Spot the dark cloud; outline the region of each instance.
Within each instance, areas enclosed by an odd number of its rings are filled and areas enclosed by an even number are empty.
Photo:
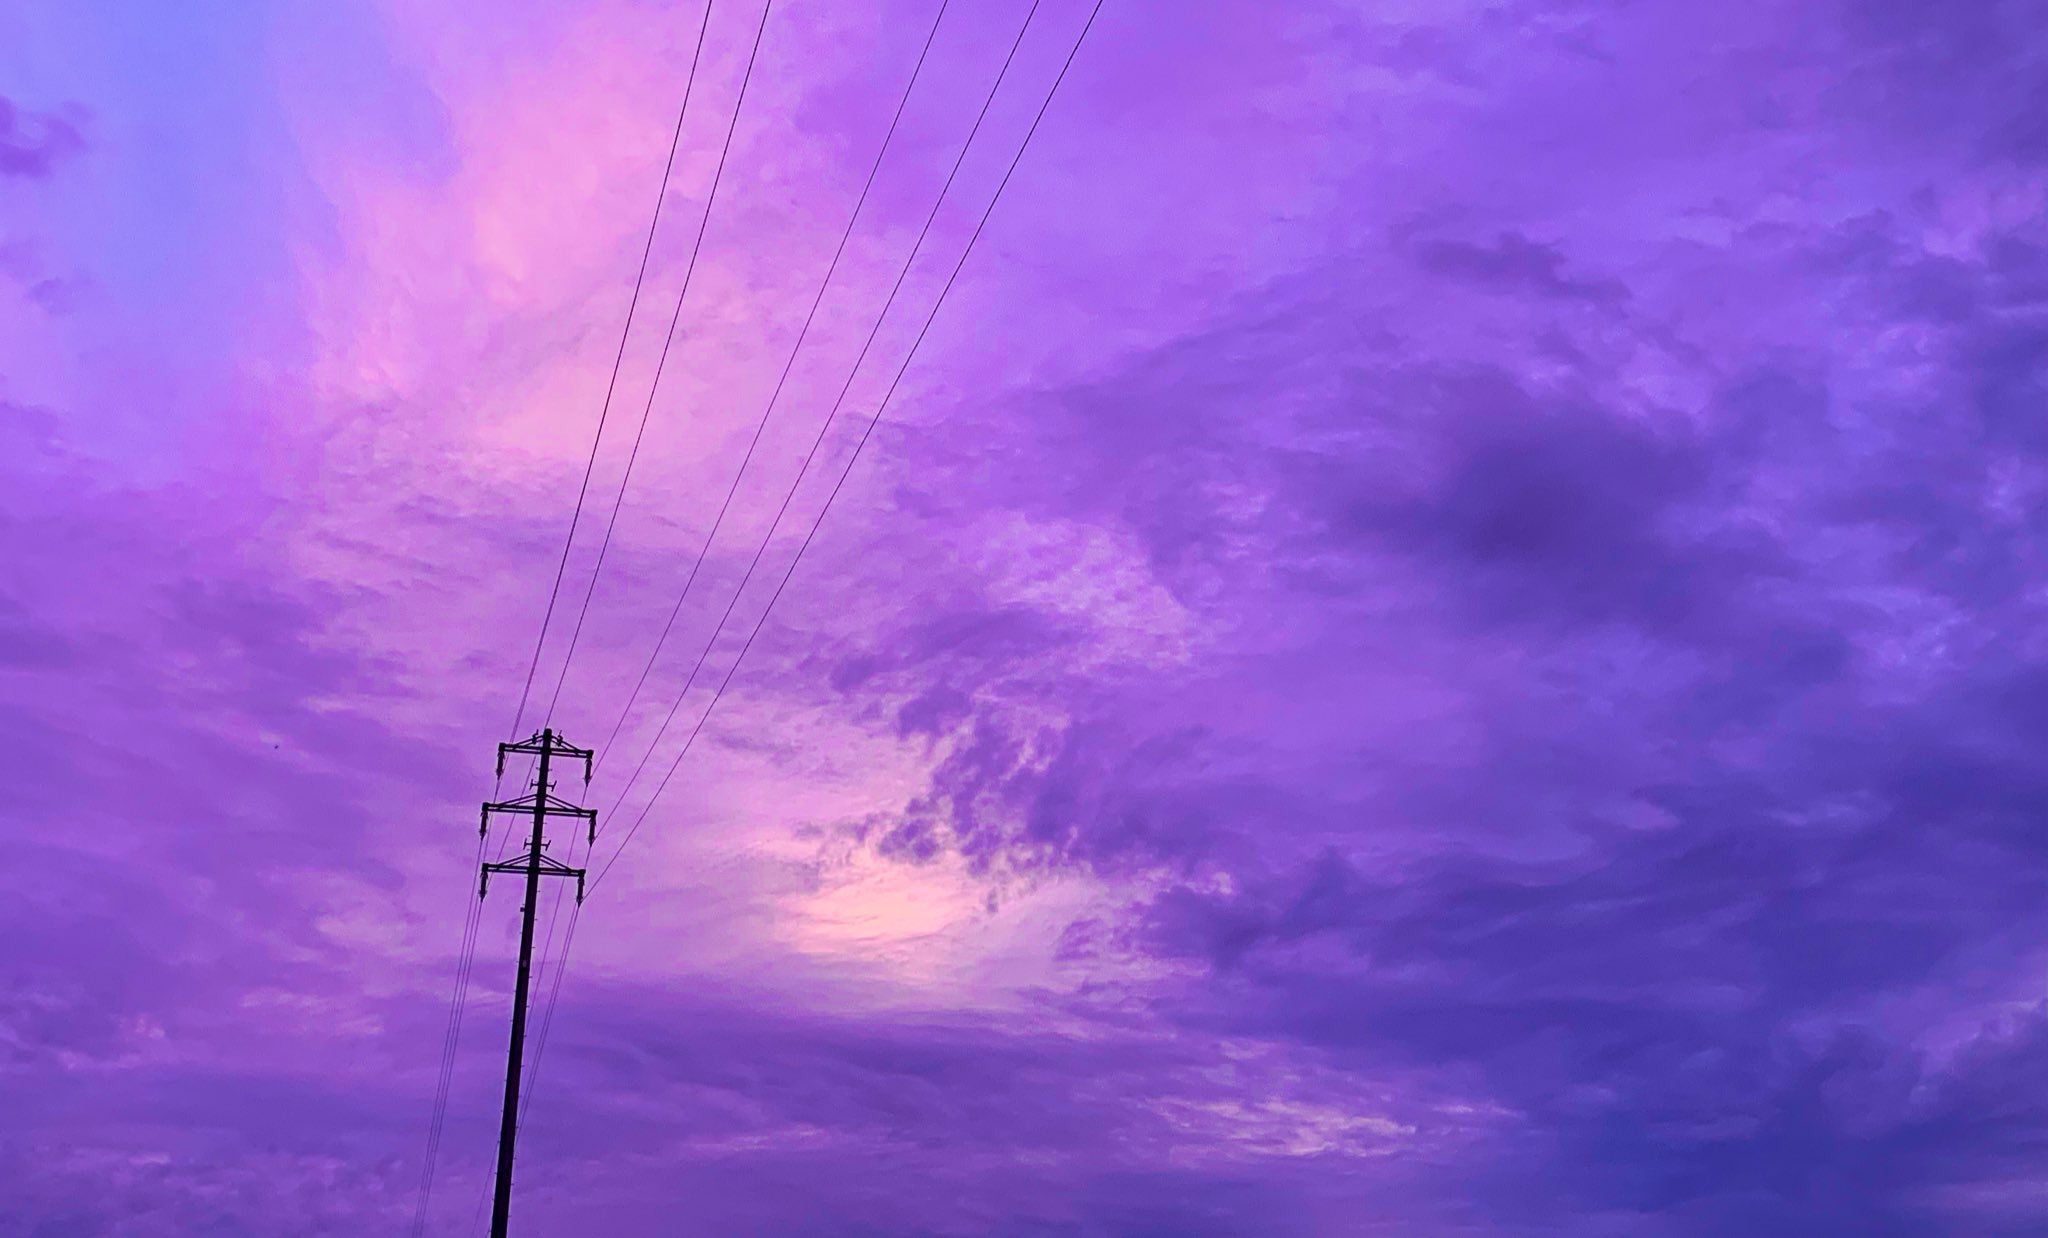
[[[2048,1092],[2022,1080],[2048,1025],[2029,978],[2048,943],[2038,819],[2048,808],[2035,596],[2043,476],[2036,447],[2038,222],[2001,225],[1969,244],[1929,246],[1911,207],[1793,230],[1771,256],[1811,311],[1790,337],[1673,293],[1606,297],[1621,318],[1583,316],[1568,248],[1527,243],[1424,247],[1411,309],[1338,276],[1274,288],[1214,326],[996,423],[977,418],[915,460],[978,476],[974,502],[1028,515],[1085,517],[1131,538],[1180,603],[1232,640],[1187,668],[1130,669],[1130,690],[1073,685],[1024,646],[955,667],[944,709],[915,697],[911,712],[951,746],[883,849],[910,863],[953,849],[988,867],[1010,860],[1172,877],[1128,934],[1092,917],[1071,927],[1060,949],[1078,967],[1124,951],[1202,970],[1166,1007],[1182,1026],[1336,1055],[1361,1071],[1397,1068],[1420,1089],[1487,1097],[1509,1115],[1487,1161],[1444,1178],[1486,1203],[1481,1232],[1754,1233],[2021,1234],[2048,1221],[2020,1166],[2048,1132]],[[1368,728],[1399,661],[1363,662],[1370,627],[1464,695],[1478,734],[1453,760]],[[1882,343],[1914,332],[1912,389],[1888,381]],[[1464,355],[1509,353],[1544,335],[1561,342],[1540,367]],[[975,473],[966,442],[994,437],[1005,471]],[[1292,706],[1269,714],[1246,705],[1272,690]]]
[[[1851,0],[1843,6],[1846,30],[1870,59],[1864,76],[1855,78],[1858,102],[1878,108],[1884,117],[1914,132],[1959,143],[1964,151],[1976,158],[2038,166],[2048,155],[2048,95],[2042,88],[2044,64],[2048,64],[2037,39],[2038,14],[2028,0],[1984,0],[1947,11],[1903,0]]]
[[[1628,289],[1617,281],[1587,279],[1566,274],[1563,252],[1555,245],[1539,242],[1518,233],[1506,232],[1486,244],[1445,238],[1425,239],[1416,244],[1415,253],[1424,270],[1511,293],[1522,292],[1564,299],[1602,303],[1626,299]]]
[[[84,149],[84,137],[74,117],[61,112],[34,112],[21,108],[5,97],[0,97],[0,176],[46,178],[64,161]]]
[[[1886,1033],[1877,1011],[1993,967],[1999,952],[2048,932],[2039,897],[2041,846],[2010,826],[2043,808],[2042,789],[2026,790],[2024,805],[1926,794],[1901,775],[1942,743],[1896,722],[1875,725],[1858,769],[1789,754],[1752,776],[1694,766],[1684,787],[1648,790],[1670,819],[1650,834],[1605,839],[1582,858],[1539,865],[1460,862],[1426,876],[1377,876],[1333,851],[1231,896],[1180,888],[1152,905],[1150,948],[1212,965],[1216,979],[1189,1014],[1246,1032],[1304,1041],[1381,1066],[1394,1059],[1426,1071],[1477,1071],[1490,1093],[1562,1145],[1567,1186],[1583,1206],[1620,1206],[1678,1220],[1678,1233],[1803,1232],[1835,1224],[1878,1233],[2018,1232],[2039,1221],[2038,1207],[2000,1191],[2009,1164],[2043,1136],[2048,1099],[2031,1087],[1974,1130],[1958,1127],[1948,1099],[1979,1088],[1977,1050],[1946,1064]],[[1978,1231],[1956,1203],[1978,1189],[2004,1196],[2005,1224]],[[2006,771],[1972,770],[1973,778],[2034,781],[2016,753]],[[2041,1035],[2043,1011],[2023,1014],[2024,1041]]]
[[[639,1224],[665,1207],[686,1206],[681,1233],[757,1228],[794,1233],[1199,1234],[1310,1234],[1318,1192],[1282,1188],[1290,1156],[1253,1141],[1284,1142],[1296,1134],[1241,1129],[1248,1117],[1215,1082],[1216,1046],[1158,1040],[1139,1030],[1099,1026],[1083,1037],[1048,1028],[1042,1007],[1006,1024],[967,1017],[901,1017],[883,1022],[814,1013],[772,991],[708,991],[687,999],[609,988],[579,1002],[569,1036],[549,1065],[548,1122],[531,1142],[535,1179],[584,1182],[589,1200]],[[1285,1129],[1290,1105],[1317,1098],[1297,1075],[1278,1069],[1262,1080],[1259,1100]],[[676,1158],[666,1180],[630,1180],[617,1163],[653,1155]],[[591,1206],[566,1195],[535,1201],[537,1225]],[[1332,1164],[1355,1153],[1333,1149],[1322,1155]]]

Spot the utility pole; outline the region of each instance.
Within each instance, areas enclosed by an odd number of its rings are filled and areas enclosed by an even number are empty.
[[[590,843],[594,844],[597,811],[578,807],[552,794],[551,765],[554,756],[583,761],[586,788],[591,778],[592,751],[568,745],[549,727],[523,742],[499,744],[496,770],[502,779],[507,754],[534,755],[539,761],[533,795],[482,805],[481,830],[487,837],[491,814],[531,815],[530,846],[513,860],[483,864],[480,880],[480,897],[486,894],[491,873],[519,874],[525,876],[520,941],[496,1172],[491,1238],[507,1238],[533,942],[540,877],[575,877],[579,905],[584,896],[585,870],[570,867],[545,854],[544,824],[550,816],[580,818],[588,823]]]

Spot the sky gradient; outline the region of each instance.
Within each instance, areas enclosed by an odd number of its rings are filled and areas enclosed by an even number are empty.
[[[552,1020],[522,1146],[514,1233],[995,1238],[2033,1235],[2048,1231],[2048,591],[2048,23],[2031,0],[1738,0],[1718,7],[1528,0],[1108,0],[894,398],[710,719],[623,852],[615,847],[732,663],[879,403],[1091,6],[1043,0],[920,256],[778,531],[763,541],[1032,3],[952,3],[850,243],[643,696],[585,798],[611,821]],[[0,1231],[50,1238],[403,1234],[411,1226],[494,745],[507,736],[610,374],[702,8],[656,0],[0,2],[0,938]],[[711,530],[939,7],[937,0],[775,0],[709,218],[704,215],[761,0],[718,0],[556,619],[575,613],[643,411],[647,425],[554,723],[581,745],[604,741]],[[491,1162],[518,899],[495,885],[484,910],[427,1233],[471,1234]],[[658,390],[649,386],[701,219],[704,238]],[[706,668],[657,744],[660,721],[705,647]]]

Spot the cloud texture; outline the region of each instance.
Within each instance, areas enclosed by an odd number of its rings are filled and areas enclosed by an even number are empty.
[[[2043,515],[2048,512],[2048,39],[2027,3],[1751,0],[1713,10],[1541,0],[1379,5],[1109,0],[951,298],[727,694],[580,918],[523,1142],[516,1225],[534,1235],[2023,1235],[2048,1225],[2038,1152],[2048,1135],[2048,788]],[[329,6],[220,3],[0,13],[0,737],[12,774],[0,817],[0,1230],[39,1235],[392,1234],[410,1223],[492,744],[504,737],[585,458],[700,10],[646,2]],[[938,5],[775,5],[660,390],[647,391],[761,9],[717,7],[568,580],[574,607],[643,408],[648,423],[556,722],[584,744],[611,728],[705,540]],[[587,796],[625,831],[741,648],[1087,14],[1085,3],[1043,3],[979,145],[779,532],[768,528],[1029,4],[949,10],[867,211],[655,670]],[[428,1232],[468,1233],[489,1167],[516,906],[492,891]],[[708,660],[642,779],[626,781],[702,648]],[[763,565],[715,629],[764,536]]]

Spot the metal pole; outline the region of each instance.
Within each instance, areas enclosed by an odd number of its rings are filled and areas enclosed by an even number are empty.
[[[525,894],[501,1126],[490,1238],[507,1238],[529,984],[543,844],[543,831],[550,789],[550,758],[555,741],[550,727],[543,730],[538,765],[538,781],[526,867]]]

